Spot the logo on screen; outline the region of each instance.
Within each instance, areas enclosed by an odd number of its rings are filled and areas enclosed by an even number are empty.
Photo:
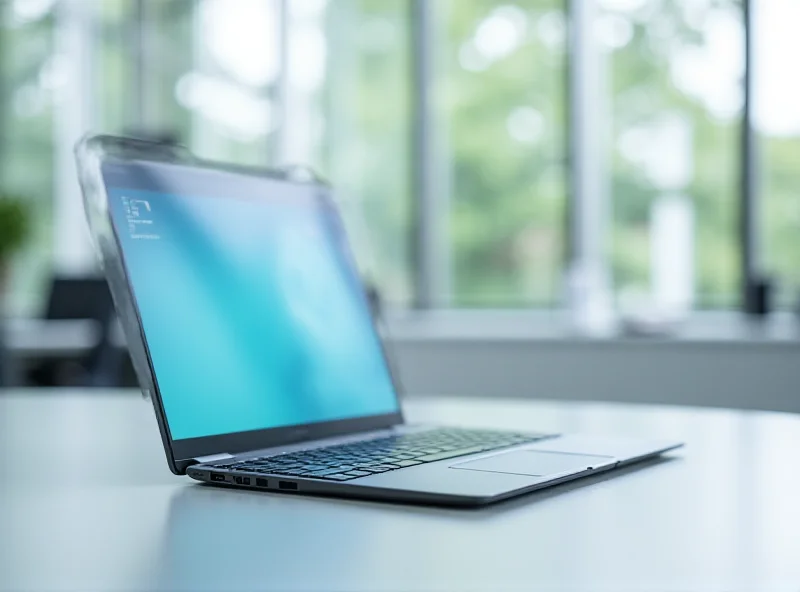
[[[139,240],[157,240],[161,238],[158,234],[153,232],[152,228],[153,224],[153,220],[151,216],[152,209],[149,201],[144,199],[135,198],[131,198],[127,196],[122,196],[122,201],[125,213],[129,235],[132,239]]]

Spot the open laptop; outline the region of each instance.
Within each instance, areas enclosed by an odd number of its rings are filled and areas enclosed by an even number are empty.
[[[139,153],[99,159],[98,173],[104,190],[116,256],[105,255],[104,265],[135,361],[140,349],[147,368],[137,367],[143,388],[151,394],[171,471],[211,484],[260,490],[453,505],[485,504],[654,456],[678,447],[680,443],[539,433],[534,429],[518,432],[410,425],[404,421],[395,380],[349,248],[343,226],[327,186],[229,169],[180,157],[148,160],[149,146],[132,141]],[[83,174],[84,191],[97,193]],[[99,232],[88,213],[96,240]]]

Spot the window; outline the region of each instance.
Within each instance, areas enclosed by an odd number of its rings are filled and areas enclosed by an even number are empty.
[[[410,300],[408,225],[409,77],[408,2],[401,0],[288,1],[286,14],[281,14],[282,3],[275,0],[244,0],[232,3],[221,0],[175,0],[149,4],[143,18],[147,33],[145,85],[146,127],[164,130],[188,144],[196,152],[205,157],[253,165],[272,166],[291,164],[307,165],[334,183],[353,237],[361,245],[356,251],[366,273],[373,275],[386,298],[402,305]]]
[[[137,88],[135,55],[137,48],[135,4],[124,0],[106,0],[97,4],[93,26],[98,33],[97,38],[96,57],[92,65],[94,70],[92,94],[97,104],[97,127],[109,133],[124,133],[131,130],[132,124],[137,119]]]
[[[351,237],[356,244],[354,250],[370,281],[379,286],[384,299],[394,305],[409,305],[413,296],[411,230],[411,71],[410,3],[406,0],[335,0],[325,4],[324,28],[326,72],[318,90],[318,112],[322,115],[317,124],[319,147],[316,158],[311,161],[336,187]],[[304,47],[314,47],[308,40]]]
[[[199,3],[186,0],[167,0],[160,2],[145,3],[145,10],[141,15],[143,31],[142,57],[145,64],[142,75],[144,88],[140,92],[141,126],[162,132],[186,144],[192,144],[194,126],[201,127],[202,116],[198,114],[193,120],[191,108],[187,106],[187,100],[191,100],[191,82],[187,84],[185,76],[190,80],[195,66],[195,37],[198,24],[195,10]]]
[[[36,314],[50,273],[82,260],[87,270],[94,260],[81,237],[82,214],[72,207],[78,195],[71,145],[87,128],[115,133],[152,133],[179,140],[204,157],[254,165],[308,164],[334,184],[364,273],[392,305],[467,308],[557,308],[573,290],[573,267],[581,267],[579,234],[584,231],[611,279],[610,295],[618,307],[641,301],[692,308],[731,308],[742,303],[743,243],[740,233],[746,18],[741,0],[152,0],[0,0],[0,190],[29,196],[36,213],[36,238],[15,264],[11,310]],[[800,88],[791,76],[793,56],[800,51],[790,24],[800,18],[793,0],[761,0],[753,5],[755,123],[759,146],[757,165],[757,268],[779,279],[781,305],[794,304],[800,294],[800,174],[796,165],[800,156]],[[575,130],[590,125],[598,131],[596,191],[601,209],[576,197]],[[574,67],[581,58],[575,15],[587,8],[595,69]],[[595,76],[592,94],[576,98],[574,81]],[[584,118],[569,110],[584,100]]]
[[[605,81],[610,97],[610,183],[612,199],[611,262],[614,285],[618,298],[645,298],[655,304],[709,308],[731,307],[739,303],[739,262],[737,219],[739,203],[741,118],[743,101],[744,37],[742,11],[738,0],[694,0],[690,2],[602,0],[598,31],[606,58]]]
[[[449,206],[449,223],[444,227],[449,239],[449,268],[440,271],[449,275],[444,302],[453,306],[484,307],[554,306],[558,303],[564,254],[564,211],[565,199],[566,23],[562,0],[524,0],[502,3],[486,0],[446,0],[433,3],[439,10],[441,52],[433,57],[442,62],[435,81],[443,136],[444,160],[437,186]]]
[[[800,299],[800,165],[800,81],[791,73],[795,71],[794,61],[800,53],[800,42],[795,25],[800,19],[800,3],[792,0],[761,0],[753,3],[755,10],[754,18],[755,88],[754,107],[756,129],[759,135],[760,185],[761,213],[762,263],[766,273],[773,275],[777,281],[779,305],[795,307]]]
[[[279,41],[280,16],[278,0],[241,0],[232,3],[221,0],[171,0],[164,2],[145,2],[142,16],[144,35],[142,49],[144,64],[141,126],[180,140],[202,157],[252,165],[264,165],[272,161],[274,148],[272,141],[275,131],[280,124],[276,92],[281,64]]]

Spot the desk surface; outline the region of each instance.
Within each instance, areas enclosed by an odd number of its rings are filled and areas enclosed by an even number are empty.
[[[533,590],[583,591],[800,590],[800,476],[797,459],[800,448],[800,416],[772,413],[621,405],[410,397],[406,406],[408,419],[480,426],[622,434],[684,439],[688,448],[666,460],[556,487],[481,510],[442,509],[218,489],[169,474],[150,406],[130,392],[0,391],[0,590],[187,590],[406,591]]]

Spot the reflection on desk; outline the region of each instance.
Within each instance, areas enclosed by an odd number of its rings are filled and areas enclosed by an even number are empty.
[[[151,408],[131,392],[111,391],[89,395],[58,391],[42,396],[19,390],[0,398],[0,415],[9,421],[1,441],[0,470],[6,486],[0,489],[0,519],[8,545],[0,556],[0,590],[36,589],[169,590],[534,590],[797,590],[800,583],[800,505],[796,500],[800,476],[794,468],[800,444],[800,417],[787,414],[648,406],[412,397],[406,404],[409,420],[504,428],[617,434],[684,440],[688,447],[662,461],[567,484],[484,509],[470,510],[428,508],[233,490],[193,484],[168,472]]]

